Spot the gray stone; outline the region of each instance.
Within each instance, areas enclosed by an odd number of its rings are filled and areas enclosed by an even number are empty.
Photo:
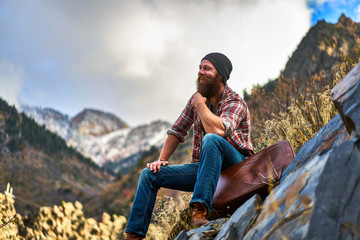
[[[312,138],[304,144],[298,152],[294,159],[291,163],[285,170],[282,175],[280,182],[281,184],[286,178],[286,177],[298,169],[310,159],[318,153],[325,150],[337,145],[342,141],[348,137],[344,124],[339,114],[338,114],[315,134],[313,138]]]
[[[260,214],[254,226],[246,235],[244,239],[349,239],[360,239],[360,209],[358,204],[360,203],[360,136],[355,137],[340,144],[332,149],[317,155],[306,163],[303,167],[287,178],[278,188],[273,191],[269,197],[264,203],[263,210]]]
[[[360,100],[359,102],[360,96],[360,62],[332,89],[332,94],[333,98],[332,98],[336,108],[338,109],[347,130],[349,134],[360,130]]]
[[[188,238],[188,236],[186,230],[182,230],[179,234],[174,240],[187,240]]]
[[[222,218],[221,219],[217,219],[210,222],[198,228],[195,228],[187,232],[184,230],[181,232],[179,234],[175,239],[176,240],[199,240],[197,239],[206,240],[214,239],[215,237],[219,232],[222,227],[227,221],[229,219]]]
[[[243,235],[250,226],[253,221],[256,217],[259,212],[262,201],[261,197],[259,195],[255,195],[247,201],[235,211],[228,222],[226,222],[214,240],[226,240],[224,239],[235,240],[242,239]]]
[[[317,155],[302,167],[292,174],[275,189],[271,193],[264,203],[262,212],[260,213],[254,226],[245,236],[244,239],[280,239],[285,236],[289,239],[303,239],[306,235],[315,199],[315,190],[323,169],[327,161],[330,151],[329,151],[321,155]]]
[[[359,206],[360,200],[360,137],[356,136],[350,140],[344,142],[334,149],[330,155],[316,189],[315,193],[317,200],[315,204],[310,224],[308,238],[311,239],[318,239],[321,237],[325,239],[360,239],[360,210]]]

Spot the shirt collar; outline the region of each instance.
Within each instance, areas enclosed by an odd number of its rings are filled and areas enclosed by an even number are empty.
[[[227,84],[226,84],[222,93],[222,95],[218,104],[219,107],[223,102],[224,102],[227,97],[228,93],[230,90],[230,89]]]

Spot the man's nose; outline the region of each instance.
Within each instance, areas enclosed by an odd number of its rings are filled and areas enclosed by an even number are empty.
[[[204,75],[204,69],[199,69],[198,75]]]

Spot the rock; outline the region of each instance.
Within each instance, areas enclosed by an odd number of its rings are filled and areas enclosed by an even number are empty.
[[[254,226],[246,235],[243,239],[281,239],[282,236],[286,236],[290,239],[302,239],[306,234],[307,224],[304,224],[310,219],[314,198],[315,200],[314,191],[323,167],[327,159],[325,154],[323,157],[317,156],[311,161],[307,162],[307,164],[290,176],[277,188],[269,196],[264,203],[263,210],[260,214]]]
[[[241,239],[246,231],[251,225],[257,216],[260,210],[260,205],[263,201],[259,195],[255,195],[247,201],[240,207],[234,212],[229,221],[226,222],[214,240],[237,239]]]
[[[219,232],[221,228],[225,223],[228,219],[222,218],[220,219],[214,220],[198,228],[193,229],[187,232],[184,230],[181,232],[179,234],[175,239],[176,240],[199,240],[197,239],[207,240],[214,239],[214,238]]]
[[[263,209],[253,227],[243,239],[356,239],[360,239],[360,210],[358,206],[360,199],[360,130],[359,126],[360,120],[360,108],[359,103],[360,95],[360,63],[333,89],[333,100],[340,113],[325,126],[310,140],[301,148],[291,165],[285,170],[280,184],[264,202]]]
[[[260,214],[254,226],[243,239],[280,239],[285,236],[288,239],[347,239],[360,238],[360,233],[359,229],[360,223],[360,209],[356,206],[360,201],[360,139],[358,135],[357,137],[342,143],[338,146],[324,153],[317,155],[296,172],[288,177],[270,196],[264,203],[263,210]]]
[[[360,62],[332,89],[332,98],[336,108],[338,109],[342,119],[349,134],[355,131],[360,131],[360,110],[359,112],[360,104],[359,100],[360,98]]]
[[[177,240],[188,239],[187,231],[185,229],[183,230],[179,233],[179,235],[173,240]]]
[[[360,239],[360,207],[359,209],[360,198],[360,134],[358,136],[342,143],[331,152],[315,191],[316,201],[310,222],[307,239]]]
[[[344,125],[339,114],[338,114],[327,124],[318,131],[315,136],[305,143],[298,152],[291,164],[286,168],[282,175],[280,182],[281,184],[285,180],[288,175],[294,172],[306,163],[310,159],[316,154],[320,152],[335,146],[340,142],[348,138]]]

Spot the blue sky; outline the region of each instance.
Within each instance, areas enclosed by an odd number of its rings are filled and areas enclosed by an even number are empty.
[[[345,13],[347,17],[351,17],[354,21],[359,22],[360,20],[360,0],[334,0],[330,1],[318,0],[312,0],[307,3],[308,7],[312,10],[311,17],[311,23],[312,25],[316,24],[318,20],[325,20],[330,23],[337,23],[339,16],[343,13]]]
[[[343,12],[358,23],[360,19],[360,0],[339,1],[327,0],[187,0],[111,0],[107,1],[87,0],[72,1],[68,0],[1,0],[0,8],[0,96],[16,106],[23,104],[53,108],[72,117],[87,107],[114,113],[132,126],[160,119],[174,122],[195,89],[195,80],[200,59],[210,51],[219,51],[225,53],[232,61],[234,69],[228,82],[230,87],[241,94],[245,88],[249,91],[256,84],[262,84],[277,77],[285,66],[286,62],[311,26],[323,19],[334,24]]]

